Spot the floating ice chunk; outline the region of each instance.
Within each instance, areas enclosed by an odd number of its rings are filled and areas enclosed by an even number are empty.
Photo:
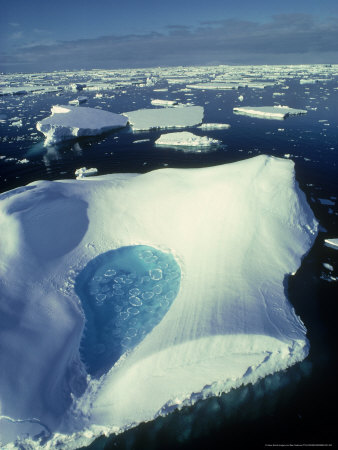
[[[88,100],[88,98],[84,96],[79,96],[77,99],[71,100],[69,102],[70,105],[78,105],[84,103]]]
[[[204,113],[203,107],[199,106],[180,106],[180,107],[157,109],[143,109],[122,113],[128,117],[129,122],[133,130],[146,130],[154,128],[182,128],[196,125],[202,122]]]
[[[333,271],[334,269],[334,268],[331,264],[327,263],[323,263],[323,267],[330,271]]]
[[[97,173],[99,169],[95,168],[91,168],[87,169],[88,168],[84,167],[75,170],[76,179],[82,179],[86,177],[91,176]]]
[[[327,199],[323,199],[319,198],[318,201],[319,199],[320,204],[328,206],[334,206],[335,204],[335,202],[331,200]]]
[[[45,135],[47,144],[58,142],[64,140],[82,136],[91,136],[98,135],[111,130],[125,127],[127,123],[126,117],[106,111],[93,108],[57,105],[52,107],[52,116],[37,122],[36,128]]]
[[[238,87],[237,85],[226,83],[213,82],[211,83],[206,83],[188,84],[186,87],[189,89],[210,90],[226,90],[237,89]]]
[[[174,106],[178,104],[178,101],[174,100],[166,100],[156,99],[152,99],[151,102],[152,105],[163,106]]]
[[[247,115],[260,118],[279,119],[283,119],[291,115],[298,115],[305,114],[308,112],[305,110],[291,108],[287,106],[283,106],[279,105],[280,106],[273,106],[253,107],[249,106],[243,107],[237,107],[233,108],[234,113],[240,114]]]
[[[244,99],[243,95],[240,95],[238,98],[238,99],[241,103]]]
[[[25,164],[29,163],[29,160],[27,158],[23,158],[25,159],[19,160],[18,159],[17,164]]]
[[[228,129],[232,126],[230,124],[220,123],[204,123],[197,127],[203,130],[209,130],[224,129]]]
[[[200,147],[209,147],[216,144],[218,144],[221,142],[219,140],[213,139],[206,136],[198,136],[190,132],[181,132],[169,133],[161,135],[160,138],[155,141],[155,145],[172,146]]]
[[[325,243],[326,246],[332,248],[336,250],[338,250],[338,238],[332,238],[330,239],[325,239],[324,243]]]

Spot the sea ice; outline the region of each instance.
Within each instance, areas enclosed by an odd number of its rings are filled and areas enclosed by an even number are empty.
[[[0,195],[1,233],[0,279],[7,281],[0,284],[0,392],[2,417],[10,417],[12,422],[0,418],[0,438],[3,445],[20,437],[37,435],[39,431],[56,433],[48,442],[49,448],[80,448],[102,432],[118,431],[167,413],[176,405],[193,403],[198,399],[224,392],[288,367],[305,358],[309,350],[305,327],[286,297],[285,282],[289,274],[294,273],[316,238],[317,223],[303,193],[295,180],[293,161],[261,155],[241,162],[200,169],[162,169],[142,174],[117,174],[95,177],[90,180],[39,181]],[[104,359],[103,376],[92,379],[86,371],[84,337],[96,339],[98,355],[107,355],[112,337],[116,335],[126,350],[117,363]],[[83,273],[90,275],[82,285],[85,294],[96,302],[94,326],[85,321],[85,305],[78,288]],[[140,274],[123,247],[148,246],[139,253],[148,273]],[[101,329],[105,301],[115,307],[113,319]],[[101,261],[103,257],[118,252],[119,262],[103,268]],[[182,278],[178,291],[171,284],[180,277],[178,265]],[[157,319],[153,320],[153,306],[159,307]],[[134,337],[143,335],[142,339],[129,346]],[[145,329],[138,318],[144,313]],[[162,259],[162,253],[169,255],[171,260]]]
[[[199,147],[209,147],[216,144],[218,144],[221,142],[219,140],[213,139],[206,136],[198,136],[190,132],[183,131],[183,132],[166,133],[160,136],[155,142],[156,145],[171,146],[176,146]]]
[[[84,167],[75,170],[76,179],[83,179],[84,177],[91,176],[97,173],[99,169],[95,168],[91,168],[87,169],[88,168]]]
[[[179,107],[155,109],[142,109],[123,113],[127,118],[133,130],[146,130],[154,128],[182,128],[196,125],[201,123],[203,119],[204,111],[203,107],[199,106],[181,106]]]
[[[329,239],[325,239],[325,245],[328,247],[332,248],[336,250],[338,249],[338,238],[333,238]]]
[[[167,100],[155,99],[151,100],[151,102],[152,105],[163,106],[174,106],[178,104],[178,102],[174,100]]]
[[[224,129],[228,129],[232,126],[230,124],[220,123],[203,123],[197,127],[203,130],[209,130]]]
[[[247,115],[260,118],[279,119],[284,119],[291,115],[296,115],[305,114],[308,112],[305,110],[291,108],[287,106],[283,106],[279,105],[280,106],[275,106],[253,107],[249,106],[243,107],[237,107],[233,108],[234,113]]]
[[[111,130],[125,127],[127,123],[127,118],[121,115],[93,108],[57,105],[52,107],[51,111],[53,115],[38,122],[35,127],[45,135],[47,144],[53,143],[82,136],[91,136],[98,135]]]

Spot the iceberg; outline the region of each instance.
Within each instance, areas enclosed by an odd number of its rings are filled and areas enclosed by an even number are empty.
[[[178,104],[178,102],[174,100],[166,100],[156,99],[152,99],[151,102],[152,105],[161,106],[174,106]]]
[[[200,147],[209,147],[216,144],[218,144],[221,142],[219,140],[213,139],[206,136],[198,136],[190,132],[182,131],[184,132],[180,132],[168,133],[162,135],[155,141],[155,145],[172,146]]]
[[[197,127],[203,130],[209,130],[224,129],[228,129],[232,126],[230,124],[220,123],[203,123]]]
[[[336,250],[338,249],[338,238],[332,238],[330,239],[325,239],[325,246],[329,247]]]
[[[242,114],[260,118],[276,119],[280,120],[284,119],[289,116],[294,115],[298,115],[305,114],[308,112],[305,110],[291,108],[287,106],[283,106],[279,105],[280,106],[275,106],[253,107],[249,106],[243,107],[237,107],[233,108],[233,112],[237,114]]]
[[[286,297],[285,285],[290,274],[296,272],[317,236],[317,221],[295,179],[293,161],[261,155],[241,162],[200,169],[161,169],[142,174],[116,174],[92,177],[81,180],[38,181],[0,195],[1,232],[0,275],[0,368],[0,439],[3,445],[28,435],[35,447],[41,439],[48,439],[48,448],[79,448],[95,439],[100,433],[118,432],[171,411],[175,408],[255,381],[304,359],[310,350],[305,327]],[[91,358],[97,353],[100,367]],[[109,348],[117,337],[116,349]]]
[[[52,115],[36,123],[36,128],[45,135],[47,145],[65,140],[83,136],[95,136],[111,130],[125,127],[127,123],[127,118],[121,115],[93,108],[83,107],[77,107],[66,105],[56,105],[51,108]]]
[[[123,113],[124,116],[128,117],[128,120],[133,130],[147,130],[155,128],[181,128],[198,125],[202,122],[204,114],[204,108],[200,106],[180,106],[178,107],[173,107],[157,109],[142,109]]]
[[[83,179],[84,177],[91,176],[97,173],[99,169],[95,168],[91,168],[87,169],[86,167],[83,167],[75,170],[76,179]]]

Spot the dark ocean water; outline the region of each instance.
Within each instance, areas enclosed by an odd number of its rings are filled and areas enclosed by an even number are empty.
[[[168,148],[155,148],[154,142],[162,132],[158,130],[134,133],[129,128],[94,138],[84,138],[44,148],[43,137],[35,128],[36,121],[49,115],[50,107],[55,104],[66,104],[78,95],[72,92],[0,96],[0,154],[7,157],[0,159],[0,191],[3,192],[39,179],[55,180],[75,177],[73,172],[80,167],[97,167],[99,174],[123,172],[142,173],[165,167],[186,168],[203,167],[234,162],[262,154],[284,157],[288,155],[295,163],[296,177],[321,225],[321,230],[314,246],[303,262],[297,274],[288,280],[288,297],[307,327],[311,349],[307,360],[286,370],[267,377],[259,382],[204,401],[141,425],[118,436],[100,438],[88,448],[95,449],[206,449],[267,448],[274,444],[336,444],[337,402],[337,322],[338,282],[333,280],[338,276],[338,252],[324,246],[324,239],[338,236],[338,75],[332,74],[327,81],[321,80],[315,84],[301,85],[298,78],[286,78],[282,85],[258,89],[248,88],[225,91],[201,91],[181,92],[185,84],[170,85],[167,92],[154,92],[154,88],[133,86],[103,91],[100,98],[95,97],[96,91],[83,92],[89,98],[85,106],[102,108],[116,113],[149,107],[151,98],[169,99],[204,106],[204,122],[230,123],[231,128],[226,130],[203,130],[193,127],[184,130],[221,140],[223,144],[210,153],[188,153]],[[271,106],[279,103],[295,108],[308,109],[308,114],[280,120],[272,120],[236,115],[232,113],[233,106]],[[335,268],[331,273],[322,264],[327,262]],[[168,87],[164,79],[155,88]],[[279,97],[272,96],[276,92],[285,93]],[[243,103],[237,99],[241,93],[244,97]],[[18,163],[26,157],[29,163]],[[150,141],[136,143],[132,142],[145,139]],[[23,125],[15,125],[20,119]]]

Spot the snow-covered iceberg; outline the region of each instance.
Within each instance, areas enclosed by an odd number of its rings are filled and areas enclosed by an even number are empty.
[[[182,128],[197,125],[202,122],[204,114],[204,108],[200,106],[180,106],[176,107],[172,107],[157,109],[142,109],[123,113],[127,118],[133,130],[147,130],[155,128]]]
[[[190,132],[182,131],[184,132],[178,132],[162,134],[155,142],[156,145],[165,146],[175,146],[198,147],[209,147],[220,143],[220,141],[215,139],[210,138],[206,136],[199,136],[194,134]]]
[[[306,110],[297,109],[288,107],[289,106],[283,106],[280,105],[276,106],[272,106],[254,107],[250,106],[242,107],[236,107],[232,109],[234,113],[247,115],[260,118],[277,119],[282,120],[289,116],[294,115],[299,115],[308,113]]]
[[[304,359],[309,349],[305,327],[286,297],[285,283],[288,276],[297,270],[316,237],[317,222],[294,178],[294,165],[292,161],[262,155],[245,161],[203,169],[160,169],[142,175],[122,174],[99,176],[82,180],[39,181],[1,195],[0,310],[0,441],[4,444],[26,434],[49,438],[49,448],[78,448],[92,440],[101,432],[117,431],[166,413],[178,406],[249,383]],[[116,363],[122,348],[110,356],[108,342],[118,335],[122,345],[137,333],[138,339]],[[103,357],[101,373],[86,360],[87,345]],[[157,297],[161,306],[158,314],[154,301]],[[144,267],[150,272],[142,276]],[[94,377],[87,376],[87,369]]]
[[[126,127],[127,121],[125,116],[94,108],[82,107],[76,107],[68,105],[56,105],[51,108],[52,115],[36,123],[36,128],[44,134],[46,138],[46,143],[50,144],[65,140],[83,136],[93,136],[101,134],[111,130]]]

